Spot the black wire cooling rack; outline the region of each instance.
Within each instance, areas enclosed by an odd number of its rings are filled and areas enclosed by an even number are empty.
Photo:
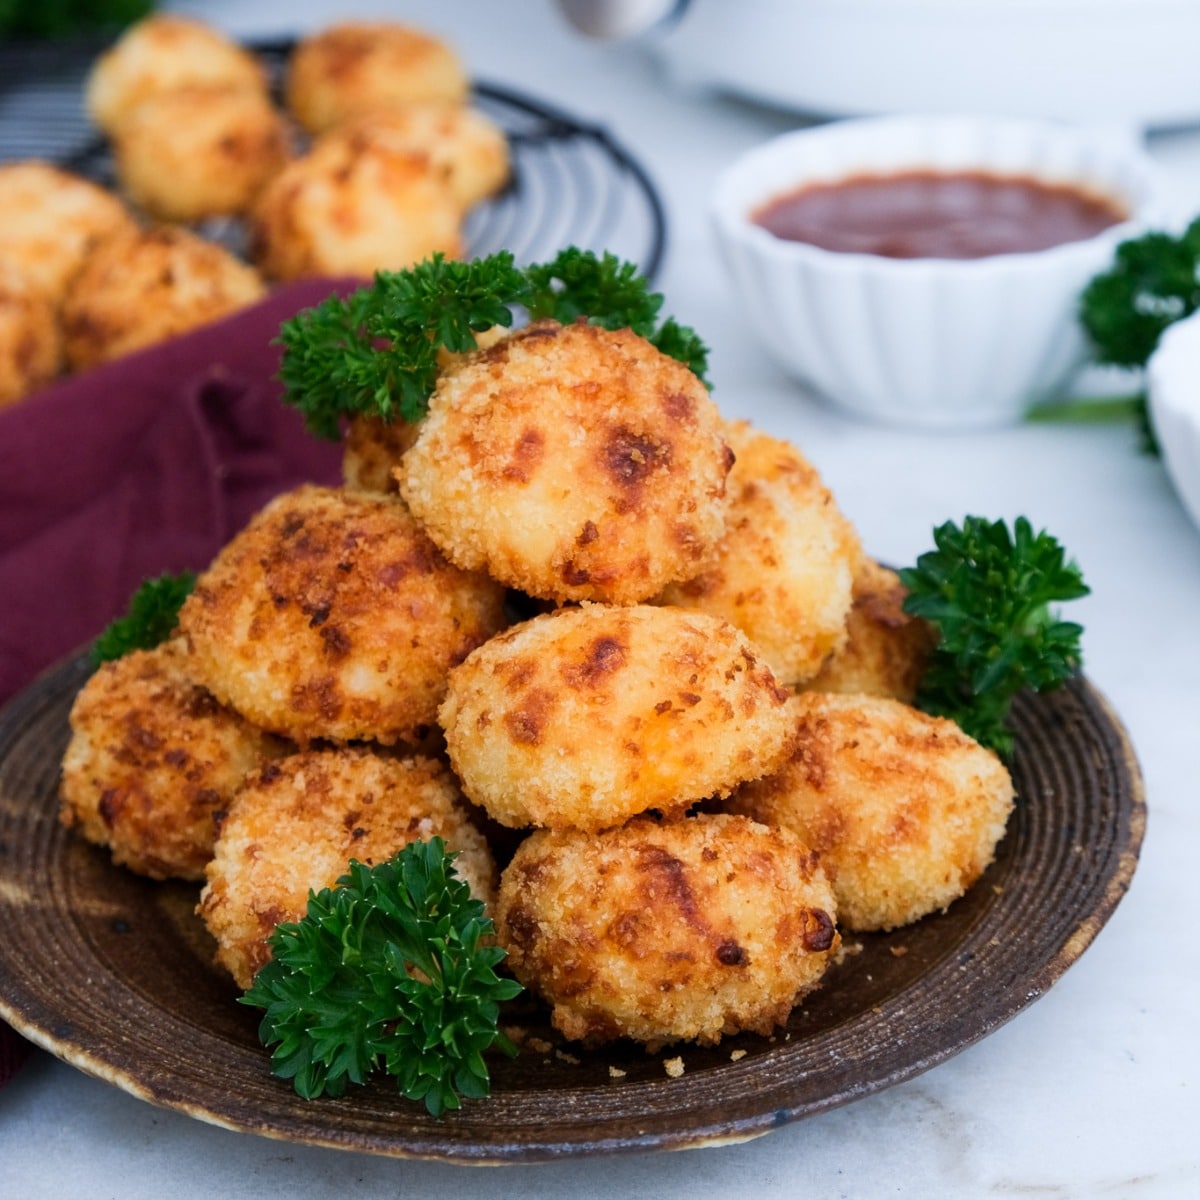
[[[507,248],[520,263],[546,261],[568,244],[634,261],[649,279],[656,277],[665,248],[666,224],[661,198],[645,168],[604,129],[508,87],[480,82],[473,89],[473,103],[507,132],[512,162],[512,179],[503,192],[472,209],[465,224],[466,249],[472,258]],[[115,171],[109,148],[86,118],[82,102],[84,79],[102,44],[92,42],[0,43],[0,162],[36,157],[49,159],[105,185],[115,187]],[[279,88],[292,41],[255,42],[250,46],[265,62]],[[239,252],[244,248],[241,227],[236,221],[204,222],[199,231]]]

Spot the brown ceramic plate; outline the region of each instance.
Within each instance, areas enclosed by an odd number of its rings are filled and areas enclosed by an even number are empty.
[[[742,1140],[912,1078],[987,1035],[1046,991],[1088,946],[1124,894],[1134,870],[1146,819],[1141,780],[1130,742],[1104,699],[1082,678],[1051,697],[1024,697],[1014,713],[1019,742],[1014,771],[1020,799],[995,863],[973,889],[946,912],[890,934],[861,937],[861,952],[847,956],[774,1039],[740,1036],[712,1048],[686,1047],[653,1056],[628,1043],[589,1053],[562,1042],[533,1003],[509,1015],[533,1035],[518,1058],[493,1063],[493,1095],[437,1122],[380,1080],[337,1100],[305,1102],[269,1073],[267,1056],[256,1041],[257,1012],[235,1003],[235,988],[211,965],[209,937],[194,914],[195,887],[153,884],[112,866],[105,855],[61,829],[56,819],[58,762],[66,743],[68,705],[87,674],[85,662],[76,659],[44,675],[0,716],[0,1016],[53,1054],[144,1099],[229,1128],[297,1142],[380,1154],[476,1163],[550,1160],[573,1155],[687,1147]],[[679,1055],[683,1076],[668,1077],[663,1060]]]

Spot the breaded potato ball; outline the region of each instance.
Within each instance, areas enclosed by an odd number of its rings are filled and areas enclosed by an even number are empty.
[[[462,256],[461,211],[444,176],[432,170],[426,156],[374,145],[353,152],[345,144],[331,143],[292,160],[264,189],[249,215],[250,255],[268,277],[284,281],[319,275],[354,275],[370,278],[377,270],[402,270],[440,252],[453,259]]]
[[[397,498],[306,485],[273,499],[217,556],[181,609],[180,626],[193,652],[199,677],[213,693],[257,724],[303,744],[322,737],[335,740],[419,741],[434,724],[449,670],[504,625],[504,589],[481,574],[463,572],[448,563]]]
[[[419,422],[410,422],[399,418],[390,422],[368,415],[356,415],[348,422],[343,442],[342,476],[346,489],[377,493],[395,493],[399,489],[393,472],[404,454],[415,442],[419,429]]]
[[[419,101],[465,101],[470,86],[466,71],[453,50],[443,41],[417,29],[391,22],[341,22],[300,41],[289,60],[285,89],[286,104],[301,126],[316,135],[360,113]]]
[[[457,203],[464,211],[501,189],[508,180],[510,170],[508,144],[504,133],[486,114],[461,104],[449,102],[421,102],[365,113],[338,126],[321,137],[321,145],[341,141],[354,153],[375,144],[399,151],[424,155],[435,172],[444,176]]]
[[[176,226],[114,234],[98,244],[72,285],[62,307],[62,322],[68,363],[77,370],[103,363],[224,317],[261,299],[266,290],[259,274],[224,248]]]
[[[814,467],[790,444],[761,432],[745,421],[727,424],[725,436],[736,458],[728,480],[729,505],[726,531],[712,560],[692,580],[667,586],[659,601],[694,608],[720,616],[738,626],[755,644],[782,683],[793,686],[815,675],[829,655],[845,644],[847,615],[851,606],[853,577],[862,552],[855,529],[842,514]]]
[[[652,597],[671,581],[693,577],[714,550],[725,527],[725,481],[732,459],[717,411],[703,384],[690,370],[629,330],[611,331],[581,322],[566,326],[542,320],[471,356],[439,380],[417,440],[400,467],[400,491],[434,540],[454,563],[468,569],[485,569],[496,578],[535,597],[556,601],[593,600],[630,604]]]
[[[737,790],[726,806],[766,824],[790,828],[817,853],[834,889],[841,926],[856,931],[893,929],[948,906],[972,885],[992,861],[1014,802],[1012,779],[1002,761],[951,723],[887,698],[804,692],[793,701],[798,739],[790,760],[778,773]]]
[[[710,1044],[743,1030],[768,1035],[818,982],[839,945],[833,893],[814,855],[790,831],[768,828],[741,817],[709,814],[664,824],[640,817],[623,827],[592,835],[576,831],[536,831],[524,841],[503,873],[497,907],[497,934],[515,976],[553,1005],[552,1023],[569,1038],[597,1042],[626,1036],[649,1044],[649,1048],[684,1039]]]
[[[71,737],[63,760],[60,791],[62,822],[92,842],[110,848],[114,863],[155,879],[202,880],[216,840],[216,821],[249,771],[283,751],[283,745],[222,706],[192,678],[181,642],[175,641],[148,651],[136,651],[99,667],[76,696],[69,718]]]
[[[33,288],[21,272],[0,257],[0,408],[7,406],[54,379],[62,365],[62,341],[56,313],[50,300]]]
[[[132,214],[118,197],[92,182],[44,162],[31,160],[0,165],[0,257],[16,267],[36,290],[58,306],[69,285],[97,243],[116,231],[136,228]]]
[[[260,90],[221,84],[194,84],[149,96],[129,110],[112,139],[117,177],[125,194],[148,215],[163,221],[190,222],[206,218],[241,214],[250,208],[269,179],[278,174],[290,157],[290,138],[285,120]]]
[[[190,85],[222,85],[249,88],[267,95],[268,79],[264,65],[251,53],[203,21],[181,16],[163,14],[151,16],[129,27],[114,45],[96,60],[85,84],[85,107],[92,120],[106,133],[114,135],[131,109],[149,97]]]
[[[197,910],[219,946],[215,958],[244,990],[272,954],[267,941],[278,923],[300,920],[306,912],[308,892],[334,886],[354,858],[368,867],[387,860],[412,841],[441,837],[458,856],[454,866],[477,898],[493,904],[497,877],[488,845],[471,820],[452,775],[440,761],[425,757],[399,758],[360,747],[303,751],[272,763],[249,776],[221,820],[216,845]]]
[[[468,796],[502,824],[603,829],[649,809],[677,815],[702,798],[726,794],[739,783],[775,770],[790,750],[792,728],[786,694],[740,632],[716,617],[674,608],[587,605],[536,616],[489,641],[452,672],[440,715],[450,759]]]
[[[853,585],[853,603],[847,617],[847,639],[845,645],[828,659],[819,673],[805,684],[806,690],[885,696],[911,704],[914,700],[929,654],[936,642],[935,630],[924,620],[908,615],[902,608],[906,591],[896,573],[865,557],[860,562]]]

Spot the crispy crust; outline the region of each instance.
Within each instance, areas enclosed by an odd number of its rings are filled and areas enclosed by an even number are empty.
[[[464,568],[484,570],[511,586],[543,599],[635,603],[655,595],[666,583],[694,575],[714,549],[725,525],[725,479],[732,461],[715,407],[696,375],[629,330],[609,331],[583,323],[566,326],[543,320],[470,357],[440,379],[418,439],[399,469],[400,491],[446,555]]]
[[[152,878],[203,879],[216,837],[215,821],[248,771],[282,751],[283,745],[246,722],[193,681],[181,643],[168,643],[151,651],[137,651],[101,667],[78,694],[70,714],[71,738],[63,760],[61,784],[61,821],[94,843],[110,848],[115,863]]]
[[[52,380],[58,374],[62,361],[61,336],[54,308],[50,301],[32,287],[20,272],[0,256],[0,409]]]
[[[503,824],[602,829],[649,809],[673,813],[774,769],[791,747],[787,696],[738,630],[714,617],[673,608],[591,606],[539,615],[490,641],[454,670],[440,714],[449,755],[467,794]]]
[[[814,468],[791,444],[757,431],[745,421],[726,425],[726,438],[736,458],[728,480],[729,504],[726,530],[713,559],[694,579],[668,586],[659,601],[694,608],[723,617],[741,629],[757,646],[782,683],[794,685],[813,677],[828,656],[844,646],[853,577],[862,552],[857,535]]]
[[[497,933],[515,975],[551,1003],[553,1024],[569,1038],[598,1042],[626,1036],[657,1046],[686,1038],[709,1044],[742,1030],[768,1035],[818,983],[838,945],[833,894],[815,857],[792,833],[726,815],[704,815],[664,824],[641,818],[596,836],[574,831],[537,831],[521,845],[503,874],[497,908]]]
[[[976,743],[950,721],[926,715],[895,700],[863,696],[806,693],[794,698],[797,744],[789,761],[777,774],[739,789],[726,805],[764,823],[793,829],[820,856],[836,895],[842,927],[854,930],[892,929],[945,907],[964,893],[992,861],[1013,804],[1013,785],[1007,770],[995,754]]]
[[[213,692],[256,723],[305,744],[313,739],[421,740],[435,720],[449,669],[504,625],[503,590],[483,576],[462,572],[445,561],[398,499],[306,485],[277,498],[222,550],[181,610],[180,626],[190,642],[201,678]]]
[[[304,916],[309,891],[333,886],[354,858],[368,866],[386,860],[411,841],[439,836],[460,855],[455,865],[476,896],[490,904],[494,898],[497,873],[486,843],[471,821],[453,777],[439,761],[425,757],[397,758],[359,747],[304,752],[284,758],[249,776],[223,818],[198,911],[219,945],[215,960],[229,971],[242,989],[250,986],[254,973],[271,958],[267,941],[276,924]]]

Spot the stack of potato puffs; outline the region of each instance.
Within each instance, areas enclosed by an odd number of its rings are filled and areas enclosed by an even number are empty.
[[[303,486],[272,501],[199,577],[170,643],[105,665],[76,699],[62,777],[63,818],[133,871],[204,880],[198,910],[217,943],[217,958],[244,988],[267,958],[274,925],[301,917],[309,890],[333,885],[351,858],[378,863],[414,839],[442,835],[495,920],[511,972],[546,1000],[563,1035],[593,1043],[626,1036],[652,1046],[777,1028],[837,957],[842,932],[894,928],[950,905],[991,862],[1014,798],[1006,767],[951,723],[910,707],[932,633],[903,612],[899,579],[864,554],[854,529],[800,450],[743,422],[726,422],[695,375],[631,331],[540,321],[446,362],[425,418],[406,428],[359,420],[346,442],[346,487]]]
[[[56,378],[115,358],[234,312],[261,297],[272,283],[323,275],[371,276],[378,269],[403,269],[439,251],[452,258],[462,254],[462,222],[471,208],[506,185],[510,169],[504,132],[469,104],[469,78],[450,46],[418,30],[395,23],[342,23],[299,41],[288,61],[281,102],[276,102],[263,61],[200,20],[163,13],[136,23],[94,63],[85,88],[86,113],[111,144],[117,189],[108,189],[47,162],[29,161],[0,165],[0,405],[11,403]],[[244,258],[230,248],[244,242]]]

